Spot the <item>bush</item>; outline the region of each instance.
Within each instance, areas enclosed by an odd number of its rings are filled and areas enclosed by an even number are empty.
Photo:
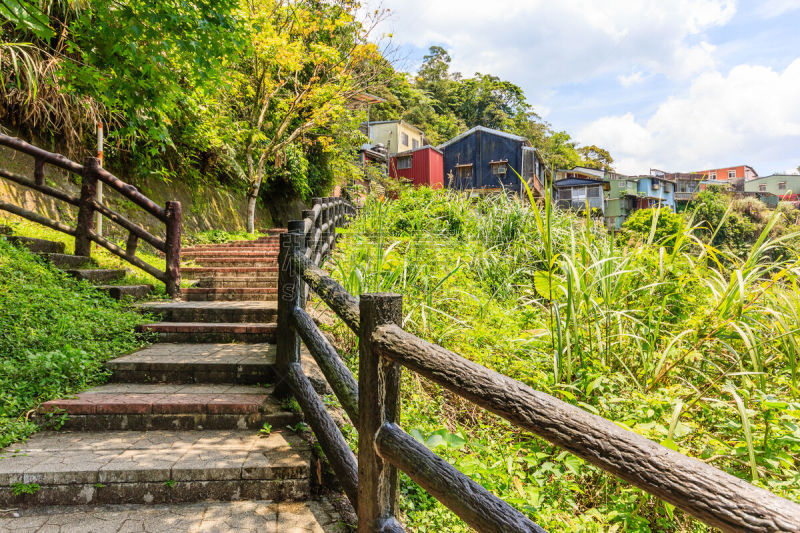
[[[648,240],[653,229],[654,217],[657,216],[655,231],[651,242],[658,244],[669,245],[673,244],[675,239],[684,229],[684,224],[682,216],[674,212],[668,207],[641,209],[635,212],[627,219],[623,225],[623,229],[627,230],[633,234],[639,236],[643,236],[645,240]]]

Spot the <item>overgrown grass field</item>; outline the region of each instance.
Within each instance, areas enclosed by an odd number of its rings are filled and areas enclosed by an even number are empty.
[[[737,218],[729,207],[712,225],[696,210],[680,216],[665,210],[642,211],[622,232],[610,233],[598,222],[552,209],[550,203],[530,206],[504,196],[470,199],[449,191],[404,190],[395,202],[368,198],[361,214],[348,229],[328,267],[352,294],[390,290],[404,295],[404,328],[479,363],[609,419],[666,446],[706,462],[782,496],[800,501],[800,383],[800,265],[798,257],[797,211],[787,208],[771,213],[745,243],[735,247],[719,244],[719,238]],[[426,381],[406,371],[403,383],[402,426],[479,482],[526,513],[549,531],[705,531],[709,528],[667,505]],[[405,521],[415,532],[466,531],[467,526],[406,478],[401,485]],[[352,369],[357,370],[356,339],[341,325],[333,329]]]

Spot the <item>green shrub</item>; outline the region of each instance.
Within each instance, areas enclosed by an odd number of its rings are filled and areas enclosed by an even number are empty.
[[[683,231],[684,227],[683,217],[667,207],[642,209],[633,212],[624,223],[622,227],[633,234],[644,238],[644,240],[655,244],[668,245],[670,246],[675,243],[678,235]],[[656,217],[655,224],[655,231],[653,231],[654,217]]]
[[[25,250],[18,249],[0,238],[0,368],[0,447],[33,432],[37,427],[26,414],[42,402],[76,392],[104,379],[103,362],[142,346],[146,339],[134,330],[146,319],[138,313],[130,310],[84,282],[74,280]]]

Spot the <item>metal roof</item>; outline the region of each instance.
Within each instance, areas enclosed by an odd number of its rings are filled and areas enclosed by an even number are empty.
[[[385,120],[383,121],[378,121],[362,122],[362,125],[367,125],[369,126],[383,124],[401,124],[415,130],[424,135],[424,131],[421,129],[403,120]]]
[[[477,126],[437,146],[440,150],[451,144],[468,136],[478,131],[484,132],[522,142],[530,144],[527,138],[517,135],[481,126]]]
[[[424,145],[420,147],[395,154],[395,156],[404,156],[412,154],[417,151],[423,150],[426,149],[430,149],[442,154],[441,150],[431,145]]]
[[[560,180],[554,183],[554,187],[570,187],[575,186],[598,185],[602,185],[604,182],[601,180],[596,180],[585,178],[565,178],[567,179]]]

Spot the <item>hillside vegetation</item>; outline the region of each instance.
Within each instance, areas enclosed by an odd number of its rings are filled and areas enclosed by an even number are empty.
[[[771,212],[752,241],[740,241],[747,251],[709,244],[732,222],[731,214],[710,230],[701,213],[679,215],[651,210],[649,228],[635,227],[612,236],[597,222],[500,196],[468,199],[452,192],[404,189],[396,202],[369,198],[328,266],[351,293],[390,291],[404,295],[404,328],[486,366],[613,421],[666,446],[681,451],[785,497],[800,500],[800,382],[800,270],[796,228],[785,211]],[[705,526],[644,493],[423,380],[406,371],[403,383],[402,426],[499,496],[523,510],[549,531],[708,531]],[[407,479],[402,480],[402,504],[406,522],[416,531],[465,531],[460,521]],[[335,332],[354,370],[358,368],[354,337],[341,326]],[[659,219],[678,222],[659,232]]]
[[[77,281],[25,250],[19,249],[0,238],[0,369],[0,447],[4,447],[38,429],[41,418],[35,423],[31,420],[32,410],[43,402],[77,392],[105,379],[107,375],[102,363],[142,346],[147,340],[134,329],[147,319],[105,295],[84,281]]]
[[[394,69],[391,39],[376,29],[390,12],[366,9],[356,0],[321,2],[315,0],[250,2],[241,0],[201,1],[94,0],[87,2],[13,0],[12,8],[0,3],[0,128],[80,160],[94,153],[96,123],[105,124],[105,165],[124,179],[143,186],[160,183],[204,184],[231,190],[248,212],[227,230],[243,225],[253,232],[255,205],[276,206],[293,199],[327,195],[335,184],[364,176],[365,170],[355,163],[357,150],[368,140],[358,129],[367,116],[365,93],[377,95],[386,101],[371,110],[371,119],[403,119],[424,129],[430,143],[440,143],[478,124],[527,136],[551,165],[608,167],[613,161],[607,151],[595,146],[578,147],[569,134],[552,128],[535,113],[521,87],[488,73],[463,74],[451,71],[447,51],[434,46],[414,75]]]

